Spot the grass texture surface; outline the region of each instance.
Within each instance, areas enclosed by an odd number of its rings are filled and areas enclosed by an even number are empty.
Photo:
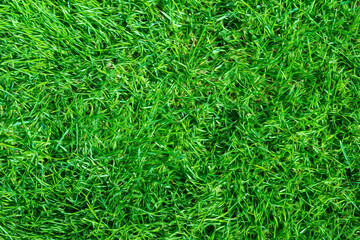
[[[133,1],[107,0],[0,0],[0,239],[360,239],[360,74],[360,1],[331,0],[317,1],[298,0],[238,1],[209,0],[143,0]]]

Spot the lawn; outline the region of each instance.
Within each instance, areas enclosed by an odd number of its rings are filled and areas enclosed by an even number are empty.
[[[360,239],[360,1],[332,0],[313,1],[307,0],[230,1],[220,0],[0,0],[0,239],[235,239]]]

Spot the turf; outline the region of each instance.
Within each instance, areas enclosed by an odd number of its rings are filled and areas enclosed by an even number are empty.
[[[0,0],[0,239],[360,239],[360,76],[360,1],[342,1],[270,0],[266,1],[180,0],[105,1],[83,0]]]

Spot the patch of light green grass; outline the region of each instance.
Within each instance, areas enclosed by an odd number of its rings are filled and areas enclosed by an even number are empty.
[[[131,1],[57,0],[0,0],[0,238],[9,239],[358,239],[360,235],[359,143],[360,139],[360,37],[359,33],[360,15],[359,1],[307,1],[303,0],[237,1],[208,0],[204,1],[154,0]]]

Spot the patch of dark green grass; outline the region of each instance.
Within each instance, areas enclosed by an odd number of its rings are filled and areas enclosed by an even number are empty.
[[[360,37],[359,33],[360,15],[359,1],[286,1],[223,1],[219,0],[195,1],[162,0],[120,1],[76,0],[72,1],[0,0],[0,237],[7,239],[360,239],[360,175],[359,171],[360,135]]]

